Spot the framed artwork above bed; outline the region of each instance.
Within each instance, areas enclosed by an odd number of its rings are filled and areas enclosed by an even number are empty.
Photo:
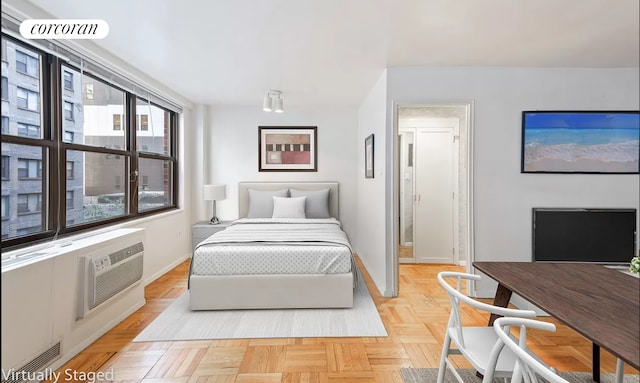
[[[287,127],[269,126],[259,126],[259,135],[258,139],[259,153],[259,172],[317,172],[317,127],[299,127],[291,126]]]

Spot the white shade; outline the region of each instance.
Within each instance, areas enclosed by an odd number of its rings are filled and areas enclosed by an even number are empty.
[[[226,185],[203,185],[203,196],[204,200],[222,200],[226,198]]]
[[[264,97],[263,104],[263,110],[267,112],[273,111],[272,110],[272,100],[270,95],[268,95]]]
[[[283,99],[279,96],[275,98],[274,99],[274,106],[273,111],[277,113],[283,113]]]

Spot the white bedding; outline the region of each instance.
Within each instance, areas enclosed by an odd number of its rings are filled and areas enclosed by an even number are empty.
[[[334,218],[322,219],[291,219],[245,218],[236,221],[228,228],[213,235],[202,242],[196,247],[191,264],[191,275],[243,275],[266,274],[334,274],[347,273],[353,270],[352,250],[346,234],[341,228],[340,222]]]

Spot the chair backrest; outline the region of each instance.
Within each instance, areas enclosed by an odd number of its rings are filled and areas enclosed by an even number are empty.
[[[537,383],[536,374],[540,376],[551,383],[570,383],[560,376],[543,362],[526,347],[526,332],[527,328],[531,328],[553,332],[555,332],[555,325],[551,323],[522,318],[506,317],[498,318],[494,323],[494,328],[498,336],[499,340],[491,354],[500,352],[503,346],[511,350],[516,357],[516,364],[511,381],[513,383],[520,383],[522,379],[526,383]],[[514,338],[510,331],[510,326],[520,326],[520,331],[519,340]],[[488,375],[492,375],[492,372],[495,368],[495,363],[487,369]],[[485,381],[491,381],[492,377],[485,374]],[[495,362],[491,356],[491,364]]]
[[[451,311],[448,326],[447,328],[456,327],[457,335],[459,342],[458,347],[465,347],[461,319],[459,311],[459,303],[462,302],[477,309],[493,314],[509,317],[521,317],[532,318],[536,316],[535,312],[531,310],[523,310],[500,307],[484,303],[471,298],[461,292],[463,280],[480,280],[481,276],[472,274],[456,272],[440,272],[437,277],[438,281],[448,294],[451,305]],[[454,288],[445,280],[449,278],[457,278],[456,288]]]

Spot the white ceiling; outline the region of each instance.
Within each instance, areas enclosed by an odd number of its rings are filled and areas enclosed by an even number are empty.
[[[97,43],[195,103],[237,105],[260,105],[265,92],[270,89],[278,89],[284,92],[285,106],[358,106],[386,67],[401,66],[515,66],[538,67],[639,67],[639,0],[203,0],[29,0],[57,18],[104,19],[110,26],[109,36]]]

